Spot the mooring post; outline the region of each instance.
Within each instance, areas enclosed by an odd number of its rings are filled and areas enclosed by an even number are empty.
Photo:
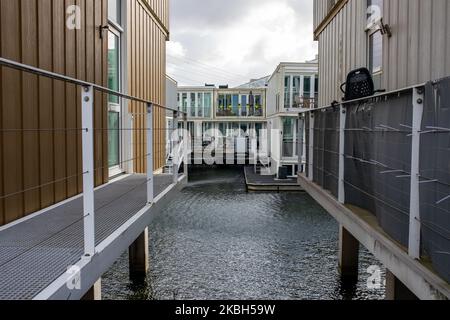
[[[102,300],[101,281],[101,279],[99,279],[88,291],[82,298],[81,300],[88,301],[98,301]]]
[[[129,248],[129,257],[130,279],[144,279],[146,276],[149,269],[149,232],[147,227],[144,231],[133,243]]]
[[[342,277],[348,279],[357,279],[358,275],[358,269],[359,247],[360,245],[358,240],[346,229],[341,224],[339,232],[339,269]]]
[[[386,292],[385,296],[385,300],[418,300],[418,298],[399,280],[390,270],[386,270],[386,281],[385,288]]]

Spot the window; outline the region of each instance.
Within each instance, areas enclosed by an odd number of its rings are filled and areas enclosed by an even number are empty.
[[[108,88],[115,91],[121,91],[121,78],[122,74],[121,61],[121,42],[122,34],[119,27],[121,23],[121,0],[116,0],[114,1],[110,0],[108,3],[108,19],[116,25],[110,25],[108,33],[108,41],[107,45],[108,49],[107,56],[107,61],[108,65],[107,74]],[[121,173],[121,130],[121,100],[118,96],[110,95],[108,97],[108,164],[111,176]]]
[[[197,117],[203,117],[204,113],[203,111],[204,105],[203,97],[203,93],[198,93],[197,96],[198,105],[197,110]]]
[[[191,117],[195,117],[196,115],[196,95],[195,93],[191,93],[190,96],[190,115]]]
[[[319,79],[317,74],[315,77],[315,95],[317,95],[319,91]]]
[[[303,97],[308,98],[310,98],[311,94],[311,77],[304,77],[303,95]]]
[[[286,76],[285,79],[285,95],[284,104],[284,108],[289,109],[291,106],[291,78],[290,76]]]
[[[241,95],[241,116],[246,117],[248,114],[248,108],[247,95]]]
[[[187,93],[182,93],[182,111],[185,113],[187,113],[188,102],[187,101]]]
[[[260,95],[255,95],[255,116],[259,117],[263,116],[263,105],[262,96]]]
[[[300,91],[301,79],[299,76],[295,76],[294,78],[293,76],[293,105],[294,107],[298,107],[299,106],[301,102]]]
[[[110,31],[109,30],[108,37],[108,88],[115,91],[120,91],[120,37],[116,34]],[[109,102],[112,103],[119,104],[119,97],[113,95],[109,95]]]
[[[295,119],[293,118],[283,118],[283,134],[282,155],[284,157],[294,157],[295,155]]]
[[[232,115],[235,116],[239,115],[239,95],[236,94],[232,96]]]
[[[369,35],[369,69],[373,75],[374,74],[382,71],[382,67],[383,42],[383,38],[381,32],[377,31]]]
[[[121,0],[108,0],[108,19],[114,23],[118,25],[121,25]]]
[[[208,118],[212,117],[211,116],[212,102],[212,98],[211,93],[205,93],[204,96],[204,116]]]

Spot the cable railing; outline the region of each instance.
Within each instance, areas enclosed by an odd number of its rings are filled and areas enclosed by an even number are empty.
[[[8,68],[73,85],[81,88],[80,105],[75,107],[80,111],[79,128],[71,127],[64,128],[61,124],[54,128],[0,128],[0,133],[5,140],[7,135],[37,136],[36,140],[43,135],[61,138],[64,143],[64,148],[69,148],[80,151],[74,160],[75,165],[72,174],[65,176],[52,179],[12,192],[2,192],[0,199],[2,201],[40,191],[44,188],[54,188],[58,185],[70,181],[80,181],[82,186],[75,187],[71,194],[67,191],[63,201],[80,193],[83,204],[82,215],[77,217],[77,213],[69,214],[70,219],[64,224],[60,224],[57,229],[53,230],[50,237],[41,237],[39,241],[31,242],[29,247],[24,250],[19,250],[17,254],[4,261],[0,258],[0,268],[6,264],[26,254],[79,223],[83,222],[83,250],[85,258],[92,258],[96,252],[96,212],[101,210],[108,206],[119,203],[121,198],[134,192],[139,188],[146,187],[146,206],[152,206],[155,198],[154,158],[156,154],[160,162],[166,161],[165,150],[172,133],[177,130],[179,121],[187,121],[186,114],[177,110],[148,99],[134,96],[107,88],[100,85],[38,68],[11,60],[0,57],[0,67]],[[110,201],[104,201],[96,207],[95,192],[99,188],[95,185],[106,185],[99,182],[96,176],[109,170],[111,166],[104,159],[100,165],[96,159],[97,152],[103,152],[103,158],[107,156],[104,151],[106,147],[105,141],[106,135],[117,134],[117,145],[128,150],[125,156],[123,150],[119,150],[114,166],[120,167],[134,164],[133,172],[146,172],[146,180],[116,196]],[[104,127],[105,121],[99,126],[95,124],[95,91],[135,103],[140,107],[130,108],[119,115],[117,120],[121,125],[117,127]],[[172,183],[178,184],[180,164],[188,151],[178,153],[174,166]],[[166,117],[168,111],[173,113],[172,128],[167,126]],[[101,139],[103,151],[94,150]],[[68,145],[68,135],[76,135]],[[56,198],[48,206],[59,202]],[[159,163],[161,168],[166,163]],[[8,230],[3,227],[0,231]],[[54,150],[55,154],[61,150]],[[43,152],[38,148],[38,153]],[[67,157],[62,157],[67,161]]]
[[[306,179],[331,192],[338,202],[362,208],[376,215],[382,228],[393,238],[408,249],[409,257],[419,260],[429,257],[438,273],[449,282],[450,276],[447,265],[450,261],[450,228],[447,217],[450,212],[450,173],[448,173],[449,154],[446,148],[450,142],[450,120],[447,110],[450,102],[444,92],[449,91],[450,79],[447,78],[351,101],[344,101],[311,110],[299,110],[301,131],[300,143],[302,152],[299,158],[304,167],[302,172]]]

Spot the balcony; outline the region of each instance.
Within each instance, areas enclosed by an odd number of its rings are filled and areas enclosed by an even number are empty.
[[[236,107],[230,106],[226,107],[222,106],[219,106],[217,111],[216,113],[216,117],[229,118],[250,118],[259,117],[259,118],[264,116],[263,107],[259,105],[253,106],[247,105],[246,107],[242,107],[240,106]]]

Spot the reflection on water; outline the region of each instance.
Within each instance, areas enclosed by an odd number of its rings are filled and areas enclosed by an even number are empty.
[[[103,278],[103,294],[105,299],[301,299],[380,299],[384,297],[384,290],[373,291],[367,288],[367,269],[370,265],[378,264],[370,254],[363,250],[360,257],[360,274],[358,283],[342,285],[337,268],[337,254],[338,224],[305,193],[246,193],[241,169],[197,169],[191,172],[189,185],[181,194],[150,226],[150,244],[151,268],[145,284],[134,284],[129,281],[127,253],[123,255]]]

